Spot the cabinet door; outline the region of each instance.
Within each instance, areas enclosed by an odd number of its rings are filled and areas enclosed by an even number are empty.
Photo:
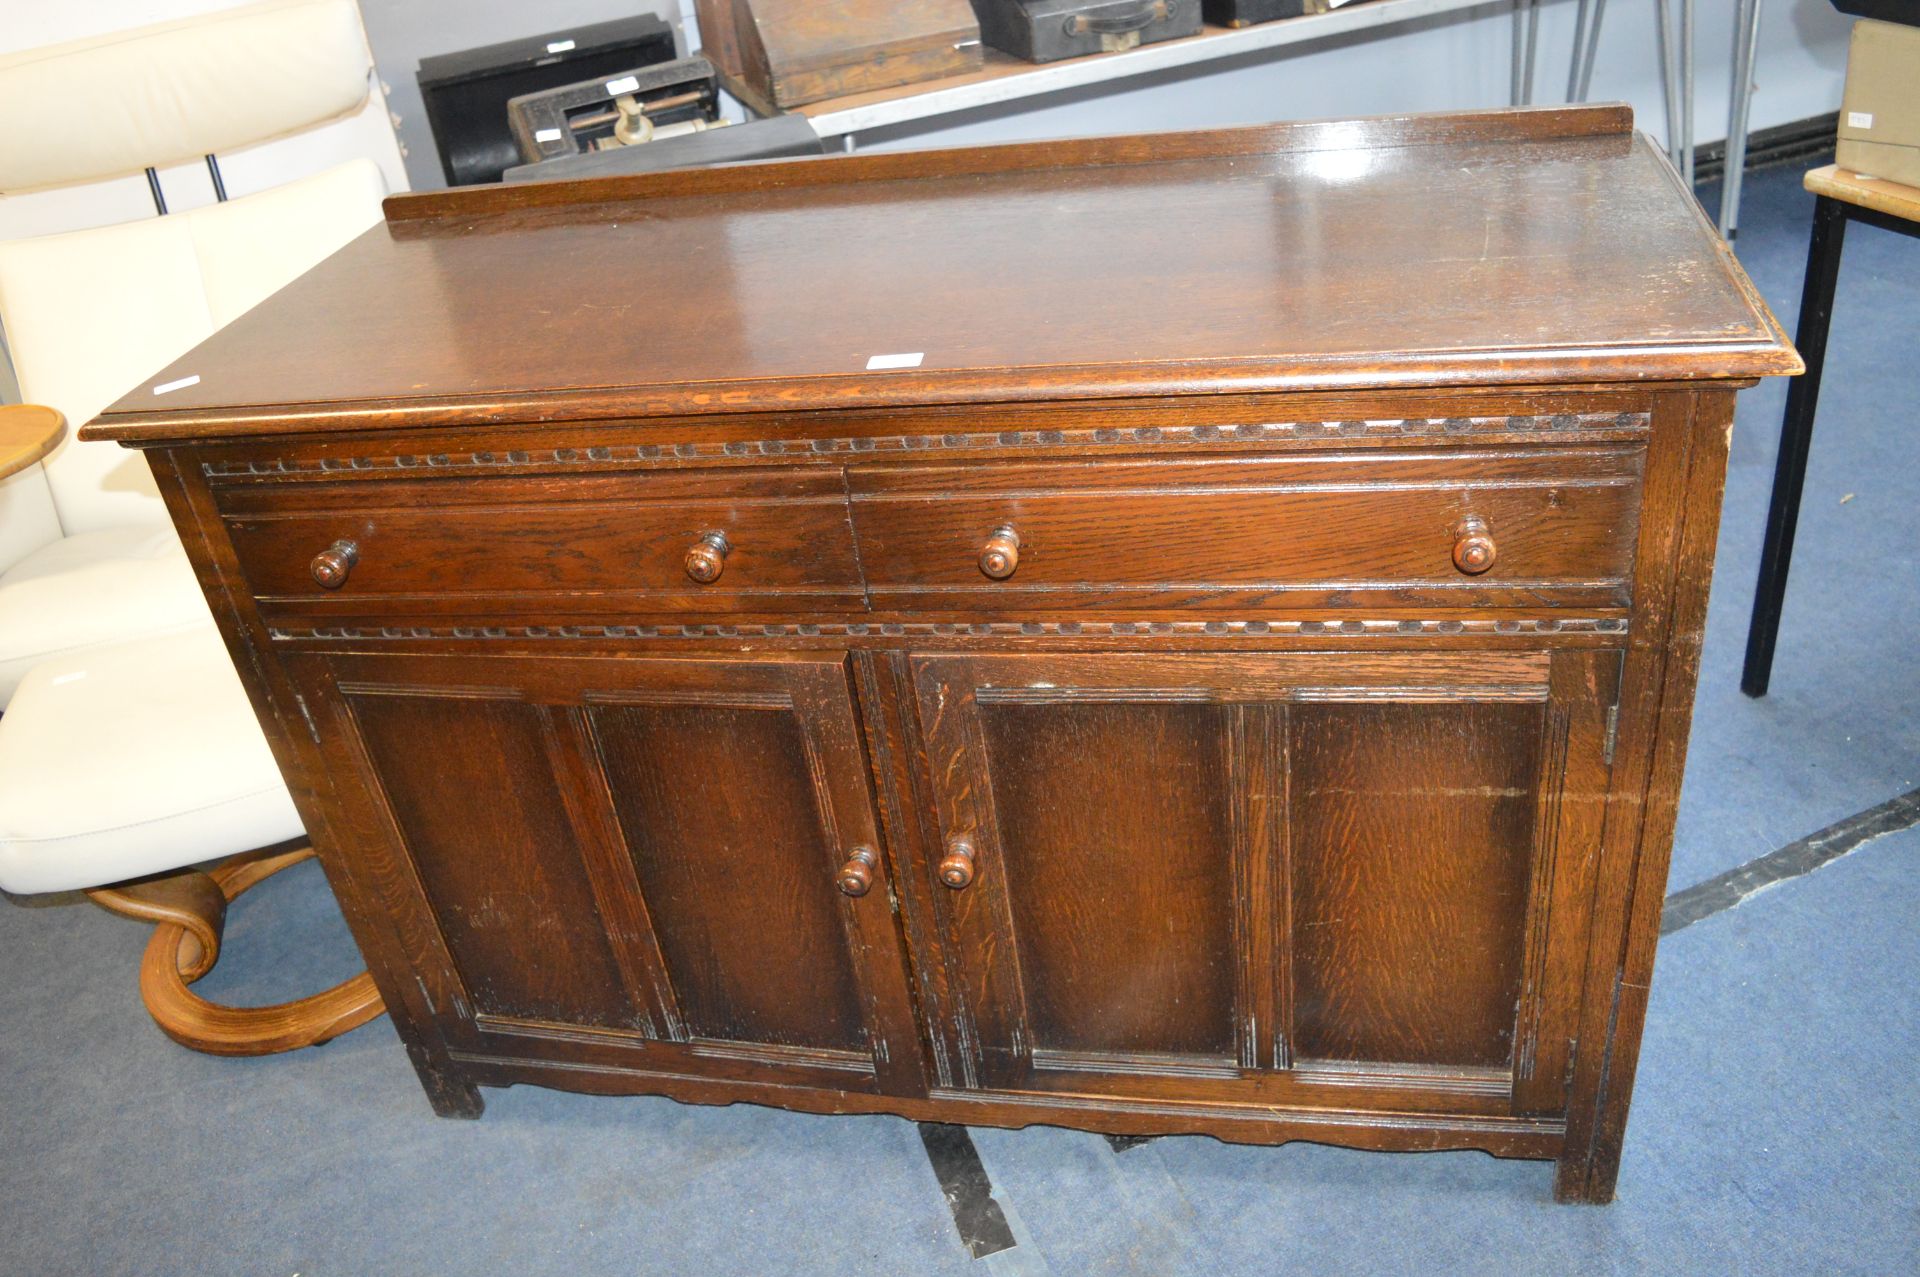
[[[1606,786],[1606,712],[1615,697],[1613,652],[1443,654],[1077,655],[923,657],[915,662],[916,691],[939,814],[943,916],[972,1084],[990,1088],[1305,1101],[1312,1087],[1427,1095],[1451,1091],[1498,1111],[1552,1109],[1564,1074],[1571,1001],[1586,940],[1581,919]]]
[[[454,1009],[460,1048],[494,1056],[868,1089],[918,1086],[918,1055],[898,937],[878,849],[868,773],[843,655],[759,660],[340,655],[297,662],[337,726],[348,778],[335,784],[365,838],[358,854],[394,873],[419,964]],[[865,857],[871,886],[839,881],[849,861]]]

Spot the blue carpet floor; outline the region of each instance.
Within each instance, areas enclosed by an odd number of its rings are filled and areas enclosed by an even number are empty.
[[[1902,1273],[1920,1270],[1920,1165],[1912,1126],[1920,1103],[1920,829],[1907,829],[1676,933],[1663,942],[1617,1204],[1604,1210],[1552,1206],[1549,1166],[1470,1154],[1384,1155],[1306,1146],[1259,1150],[1173,1137],[1117,1153],[1102,1137],[1044,1128],[973,1135],[1019,1246],[978,1261],[968,1258],[914,1126],[891,1118],[828,1118],[518,1089],[491,1092],[481,1123],[434,1120],[386,1020],[317,1050],[253,1062],[206,1059],[164,1041],[140,1009],[133,979],[147,930],[71,898],[0,902],[0,1273],[411,1277],[416,1274],[865,1273],[1105,1274],[1264,1273]],[[1672,886],[1689,886],[1920,784],[1919,495],[1914,473],[1913,405],[1920,402],[1920,244],[1856,226],[1851,232],[1772,697],[1755,704],[1736,690],[1784,387],[1770,382],[1742,402]],[[235,1002],[277,1001],[347,975],[357,960],[316,870],[308,865],[264,886],[235,911],[228,956],[202,989]],[[1794,169],[1749,179],[1739,253],[1786,324],[1793,324],[1811,209]]]

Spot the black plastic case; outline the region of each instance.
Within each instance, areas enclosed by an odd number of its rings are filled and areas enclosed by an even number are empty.
[[[506,104],[513,97],[674,59],[676,50],[672,27],[656,16],[649,14],[421,59],[417,77],[447,182],[455,186],[498,181],[506,168],[523,162],[509,125]]]
[[[1201,28],[1200,0],[972,0],[985,45],[1033,62],[1045,62],[1103,52],[1117,52],[1143,44],[1198,34]]]
[[[1327,11],[1325,0],[1202,0],[1203,15],[1206,22],[1221,26],[1244,27],[1281,19]]]

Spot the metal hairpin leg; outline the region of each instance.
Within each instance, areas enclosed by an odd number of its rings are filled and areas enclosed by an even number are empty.
[[[1678,25],[1675,21],[1676,0],[1656,0],[1656,27],[1661,63],[1669,158],[1690,189],[1694,184],[1693,75],[1693,52],[1694,0],[1678,0]]]
[[[1673,23],[1674,0],[1655,0],[1656,14],[1656,33],[1661,67],[1666,126],[1667,151],[1669,159],[1677,169],[1681,167],[1681,112],[1678,43]]]
[[[1761,12],[1761,0],[1740,0],[1736,15],[1732,97],[1719,225],[1723,236],[1731,240],[1737,233],[1738,212],[1747,144],[1747,133]]]
[[[1538,0],[1515,0],[1513,14],[1511,102],[1514,106],[1530,105],[1533,97],[1534,71],[1538,32]]]
[[[1694,65],[1695,0],[1681,0],[1679,21],[1680,118],[1678,130],[1682,149],[1680,170],[1689,190],[1695,186],[1695,139],[1694,116],[1695,88]]]
[[[1580,0],[1576,18],[1576,26],[1569,75],[1568,102],[1584,103],[1588,97],[1605,9],[1605,0],[1592,0],[1590,16],[1588,0]]]
[[[1678,0],[1678,26],[1675,30],[1675,0],[1656,0],[1656,26],[1665,102],[1669,158],[1691,188],[1693,181],[1693,33],[1695,0]],[[1588,0],[1582,0],[1576,16],[1576,28],[1568,100],[1581,103],[1588,99],[1605,10],[1605,0],[1593,0],[1589,18]]]
[[[1569,103],[1582,101],[1579,89],[1582,55],[1587,43],[1590,24],[1590,0],[1578,0],[1575,27],[1570,58],[1567,97]]]

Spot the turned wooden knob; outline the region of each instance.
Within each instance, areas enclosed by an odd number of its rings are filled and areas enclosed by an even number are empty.
[[[1012,576],[1018,567],[1019,557],[1020,537],[1011,525],[1003,525],[994,532],[983,545],[979,558],[979,567],[982,573],[991,579],[1003,580]]]
[[[310,564],[312,578],[322,587],[329,590],[337,590],[345,584],[358,557],[357,543],[352,540],[343,538],[335,542],[328,548],[315,555]]]
[[[850,897],[861,897],[868,893],[874,880],[874,871],[877,865],[877,856],[871,847],[861,846],[854,849],[840,869],[837,878],[837,884],[844,894]]]
[[[1453,562],[1459,571],[1471,575],[1483,574],[1494,565],[1497,555],[1497,547],[1490,529],[1485,520],[1477,516],[1469,516],[1458,524],[1454,530],[1456,539],[1452,553]]]
[[[966,835],[956,835],[948,840],[946,847],[947,854],[938,865],[938,875],[943,884],[955,890],[965,889],[975,878],[975,848]]]
[[[710,584],[720,577],[731,546],[724,534],[716,531],[704,534],[687,552],[685,559],[685,569],[688,576],[700,584]]]

